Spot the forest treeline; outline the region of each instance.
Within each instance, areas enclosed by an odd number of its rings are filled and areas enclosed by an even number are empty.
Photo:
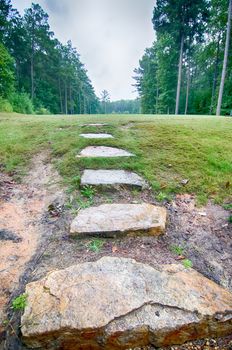
[[[0,0],[0,110],[12,111],[23,113],[39,113],[43,114],[52,113],[75,114],[94,113],[99,112],[100,105],[86,70],[80,59],[78,52],[72,45],[70,40],[65,46],[55,38],[54,34],[50,29],[48,20],[48,16],[39,4],[32,4],[31,8],[26,9],[24,15],[21,17],[17,10],[13,8],[10,0]]]
[[[114,114],[139,114],[140,112],[140,100],[138,99],[134,99],[136,100],[127,100],[111,101],[107,107],[107,113]]]
[[[232,0],[156,0],[153,15],[152,21],[155,32],[155,40],[152,47],[146,49],[133,78],[141,100],[124,100],[113,102],[109,102],[107,90],[103,90],[101,99],[97,98],[93,87],[78,53],[70,41],[65,45],[58,40],[50,28],[48,20],[48,15],[39,4],[32,4],[22,16],[12,7],[11,0],[0,0],[0,110],[24,113],[55,114],[127,113],[166,114],[218,114],[228,115],[232,113],[232,61],[231,28]]]
[[[231,34],[231,22],[232,0],[156,0],[152,21],[155,32],[155,40],[152,47],[146,49],[144,54],[139,63],[139,68],[135,69],[135,83],[141,99],[141,113],[200,114],[218,114],[228,115],[232,113],[232,55]]]

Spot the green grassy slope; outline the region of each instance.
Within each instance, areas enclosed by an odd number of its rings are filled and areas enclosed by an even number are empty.
[[[196,116],[151,116],[141,115],[79,116],[29,116],[14,114],[0,114],[0,163],[7,172],[16,170],[18,174],[26,173],[26,167],[31,157],[36,153],[48,148],[51,149],[52,160],[56,165],[67,184],[72,184],[80,174],[83,168],[119,168],[132,170],[144,176],[150,183],[160,199],[167,197],[175,193],[194,193],[202,203],[211,198],[216,202],[220,203],[231,200],[232,192],[232,118]],[[105,145],[121,147],[135,153],[137,157],[120,160],[116,159],[80,159],[74,158],[78,151],[88,145]],[[99,128],[97,132],[111,132],[116,139],[102,140],[87,140],[79,137],[79,132],[96,132],[96,128],[86,127],[81,129],[80,124],[89,122],[108,122],[111,126]],[[184,186],[179,184],[182,179],[189,179],[188,185]],[[124,126],[129,123],[129,127]]]

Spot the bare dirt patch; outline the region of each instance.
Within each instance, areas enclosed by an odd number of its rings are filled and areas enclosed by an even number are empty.
[[[30,171],[21,184],[16,184],[10,176],[1,174],[0,181],[0,210],[1,214],[0,219],[0,257],[1,255],[0,264],[0,333],[4,331],[4,325],[7,318],[6,311],[7,305],[17,289],[20,289],[21,279],[29,263],[40,247],[44,233],[43,217],[48,205],[56,199],[62,200],[63,195],[58,186],[59,177],[48,162],[48,153],[42,153],[35,157],[32,162]]]

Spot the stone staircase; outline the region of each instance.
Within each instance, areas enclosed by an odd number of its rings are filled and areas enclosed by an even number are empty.
[[[28,284],[26,290],[28,301],[22,320],[22,333],[24,341],[30,348],[77,350],[97,350],[104,349],[108,350],[125,349],[144,346],[150,344],[157,347],[183,343],[190,340],[211,336],[217,337],[232,334],[232,294],[192,269],[185,269],[181,264],[160,266],[158,270],[146,264],[139,263],[132,259],[105,257],[95,262],[89,262],[76,265],[63,270],[51,272],[42,280]],[[70,235],[81,237],[95,236],[100,237],[121,237],[127,235],[159,235],[165,232],[166,218],[167,214],[165,208],[146,203],[136,204],[113,203],[80,210],[70,226]],[[118,169],[114,170],[103,169],[97,170],[85,169],[81,179],[81,185],[102,186],[112,186],[119,185],[136,186],[142,190],[147,186],[146,181],[136,174]],[[113,147],[97,146],[88,146],[76,157],[135,157],[135,155],[125,150]],[[96,133],[97,134],[80,134],[86,138],[114,138],[111,134]],[[108,124],[95,123],[88,126],[99,128]]]

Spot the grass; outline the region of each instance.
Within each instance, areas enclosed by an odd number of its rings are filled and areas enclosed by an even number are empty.
[[[15,298],[12,302],[12,307],[14,311],[20,310],[24,310],[27,304],[27,294],[24,293]]]
[[[171,245],[171,250],[174,254],[179,255],[183,255],[185,250],[182,246],[177,245],[173,245],[172,247]]]
[[[183,265],[186,269],[194,267],[193,266],[193,265],[192,261],[188,259],[184,259],[182,262]]]
[[[99,253],[104,245],[105,242],[103,241],[105,240],[95,239],[91,241],[88,245],[88,249],[93,252],[98,253]]]
[[[48,148],[51,150],[52,160],[62,176],[65,182],[71,190],[75,190],[79,185],[81,171],[85,168],[97,169],[102,168],[118,168],[135,171],[149,181],[157,197],[161,201],[177,193],[193,193],[197,196],[199,203],[204,204],[209,198],[220,204],[231,202],[232,192],[231,180],[232,176],[232,118],[199,116],[148,116],[144,115],[80,116],[28,116],[8,113],[4,114],[0,113],[0,165],[7,172],[15,171],[20,175],[25,174],[30,160],[34,154]],[[120,147],[135,153],[137,157],[124,158],[119,162],[117,158],[79,159],[75,157],[81,149],[89,145],[102,145]],[[89,122],[103,122],[110,123],[110,126],[100,127],[97,132],[108,132],[114,135],[116,139],[102,140],[89,140],[79,137],[80,132],[96,132],[96,128],[90,127],[81,128],[80,124]],[[183,186],[180,181],[184,179],[188,179],[187,185]],[[128,123],[133,123],[130,128],[121,128]]]

